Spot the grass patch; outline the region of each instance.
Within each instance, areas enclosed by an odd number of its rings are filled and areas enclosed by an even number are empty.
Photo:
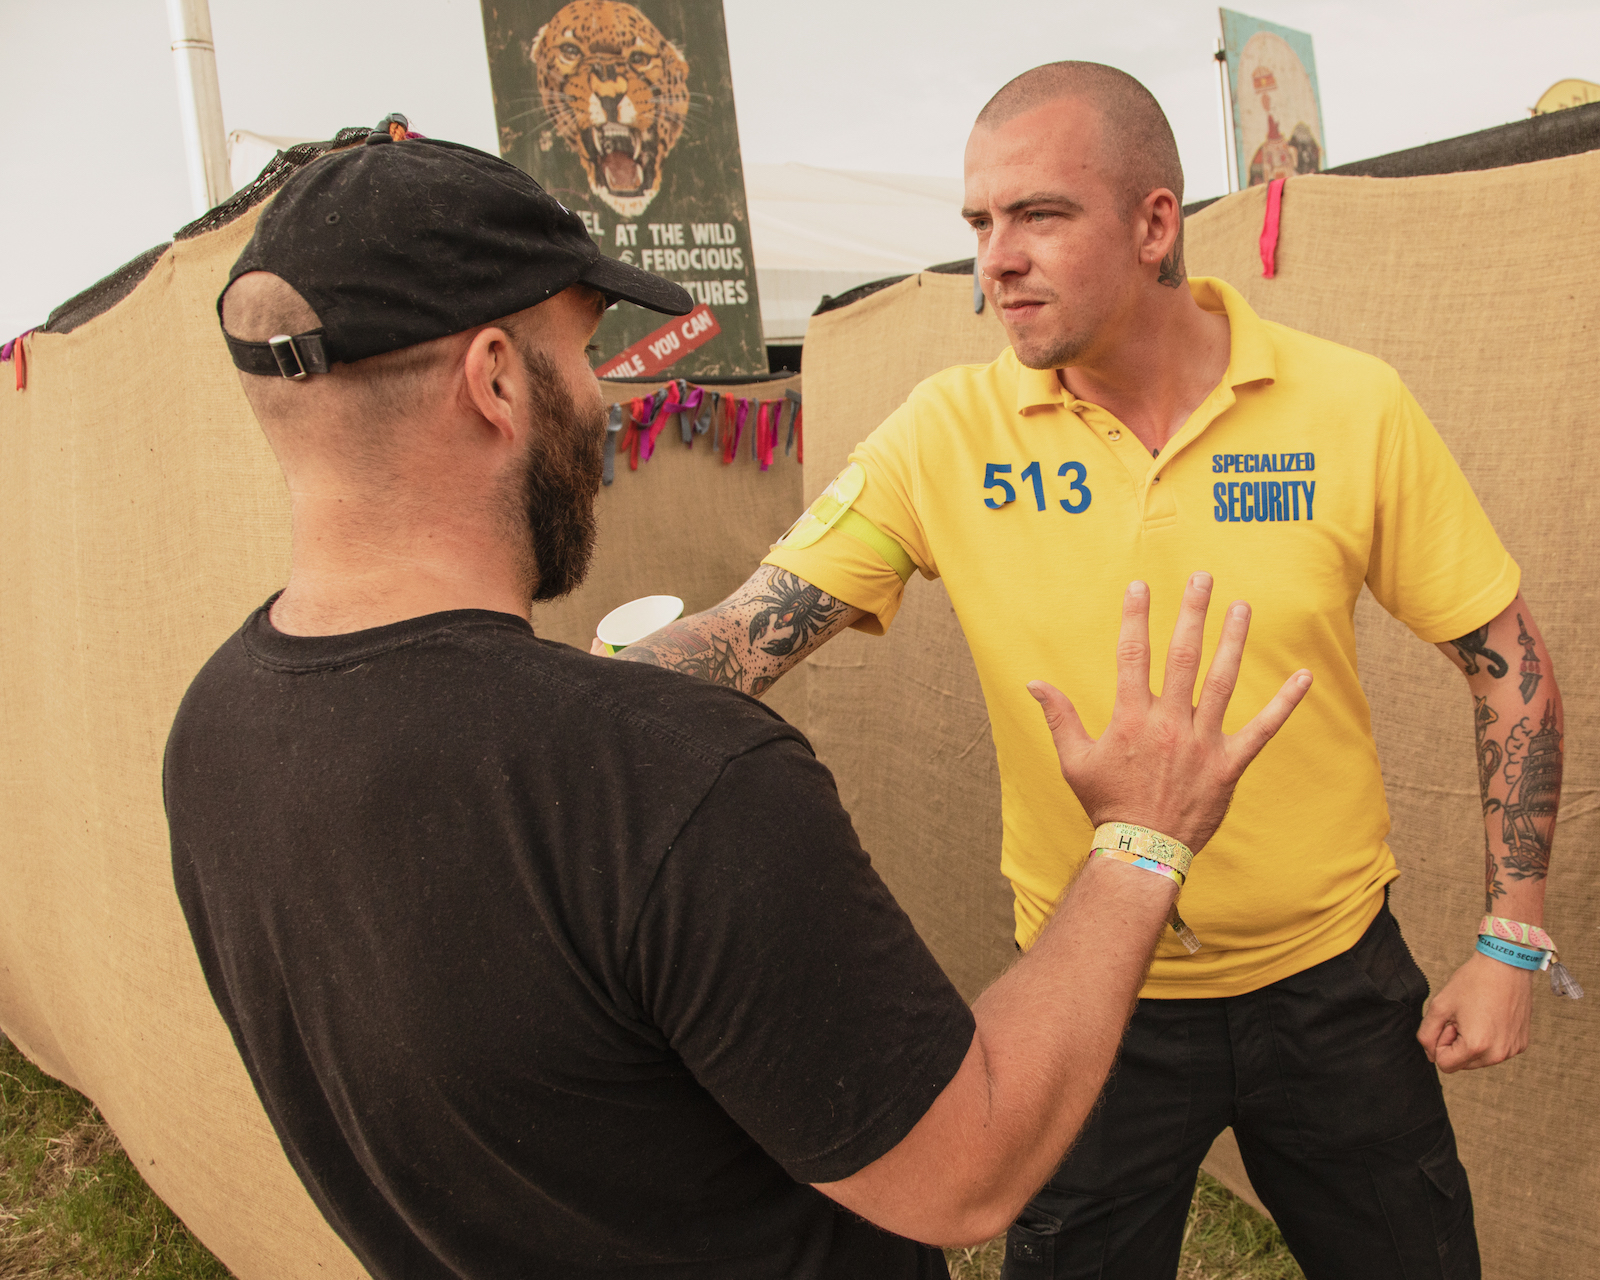
[[[37,1069],[0,1036],[0,1280],[232,1280],[229,1273],[142,1180],[90,1101]],[[1202,1171],[1189,1217],[1177,1280],[1303,1280],[1275,1225]],[[1003,1236],[980,1247],[945,1251],[953,1280],[998,1280],[1003,1258]]]
[[[1302,1274],[1275,1225],[1209,1175],[1201,1171],[1190,1211],[1177,1273],[1178,1280],[1303,1280]],[[1004,1237],[999,1237],[979,1247],[945,1250],[952,1280],[999,1280],[1004,1253]]]
[[[1274,1223],[1202,1170],[1191,1207],[1177,1280],[1303,1280],[1303,1274]]]
[[[37,1069],[0,1036],[0,1280],[132,1280],[229,1280],[229,1274],[143,1181],[90,1101]]]

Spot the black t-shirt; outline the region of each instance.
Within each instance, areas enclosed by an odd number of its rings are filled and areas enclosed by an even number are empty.
[[[944,1276],[942,1254],[872,1228],[805,1184],[848,1177],[904,1138],[956,1071],[974,1034],[971,1016],[869,864],[828,774],[796,730],[744,695],[644,665],[597,658],[536,638],[523,619],[487,611],[452,611],[339,637],[290,637],[272,628],[264,606],[215,654],[188,689],[168,742],[164,780],[176,884],[207,981],[287,1154],[323,1213],[376,1278]]]

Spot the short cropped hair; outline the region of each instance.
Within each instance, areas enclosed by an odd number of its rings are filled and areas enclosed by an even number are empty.
[[[402,418],[413,408],[426,380],[443,368],[446,339],[437,339],[347,364],[335,364],[328,374],[314,376],[329,379],[352,397],[351,407],[357,416],[378,428],[386,421]],[[321,321],[307,300],[283,279],[267,272],[249,272],[239,278],[227,289],[222,302],[223,326],[231,336],[245,341],[262,342],[277,334],[295,334],[318,328]],[[242,379],[247,397],[259,418],[279,419],[294,412],[296,385],[277,377],[246,374]],[[369,443],[379,443],[375,434]]]
[[[1115,162],[1129,211],[1156,188],[1171,189],[1181,207],[1183,195],[1183,173],[1174,134],[1158,101],[1137,79],[1116,68],[1092,62],[1060,61],[1035,67],[1008,82],[987,103],[977,117],[976,125],[994,127],[1048,102],[1066,98],[1084,99],[1096,108],[1104,125],[1104,142],[1108,158]]]

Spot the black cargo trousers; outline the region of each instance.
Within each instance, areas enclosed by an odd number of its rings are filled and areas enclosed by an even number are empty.
[[[1415,1038],[1429,988],[1386,905],[1353,949],[1298,974],[1237,998],[1140,1001],[1103,1097],[1067,1158],[1009,1231],[1002,1280],[1173,1280],[1199,1163],[1224,1127],[1233,1126],[1252,1185],[1275,1219],[1309,1280],[1478,1280],[1480,1270],[1470,1191],[1435,1070]]]

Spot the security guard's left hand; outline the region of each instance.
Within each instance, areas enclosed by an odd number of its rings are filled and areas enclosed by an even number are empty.
[[[1496,1065],[1526,1050],[1530,1039],[1533,971],[1519,970],[1475,951],[1431,1001],[1416,1036],[1432,1061],[1445,1073]]]

